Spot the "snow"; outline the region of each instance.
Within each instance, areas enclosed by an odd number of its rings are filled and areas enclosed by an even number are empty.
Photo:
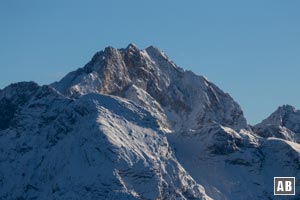
[[[300,143],[300,111],[295,109],[293,106],[287,105],[285,105],[280,107],[273,113],[267,118],[260,123],[254,126],[254,130],[260,135],[263,137],[276,137],[284,139],[289,141],[296,142]]]
[[[134,43],[123,49],[108,47],[94,55],[90,62],[83,67],[66,75],[63,79],[48,86],[39,86],[32,82],[24,82],[11,85],[0,91],[0,170],[0,199],[152,199],[214,199],[218,200],[235,199],[273,199],[273,176],[292,176],[299,177],[300,153],[299,135],[300,129],[300,112],[291,106],[282,106],[263,122],[253,127],[249,126],[238,103],[206,78],[182,69],[169,59],[164,52],[152,46],[140,51]]]
[[[191,128],[196,129],[200,128],[206,124],[221,124],[230,127],[236,130],[247,129],[247,122],[240,107],[233,99],[204,77],[198,76],[190,71],[185,71],[172,62],[162,51],[155,47],[151,46],[143,50],[139,50],[135,45],[131,44],[125,49],[115,49],[111,47],[97,53],[85,67],[84,69],[90,68],[89,73],[80,73],[77,78],[72,77],[77,73],[70,73],[59,82],[54,83],[52,86],[67,96],[73,97],[79,94],[83,95],[91,92],[105,94],[110,94],[122,97],[133,101],[144,107],[158,118],[162,129],[168,129],[168,126],[177,131],[184,131]],[[105,55],[104,62],[102,55]],[[82,70],[76,70],[81,72]]]
[[[0,198],[9,199],[25,198],[48,199],[141,199],[173,198],[188,199],[192,197],[199,199],[211,199],[205,194],[205,190],[188,175],[177,161],[170,149],[165,135],[160,131],[156,119],[147,111],[129,101],[117,97],[92,93],[82,96],[75,100],[70,99],[60,95],[53,89],[44,87],[37,89],[15,114],[14,119],[17,123],[0,132],[0,175],[1,179],[0,184],[1,189]],[[25,92],[21,87],[17,89]]]

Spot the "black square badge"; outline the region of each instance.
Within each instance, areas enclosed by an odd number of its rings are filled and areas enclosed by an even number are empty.
[[[274,177],[274,195],[295,195],[295,177]]]

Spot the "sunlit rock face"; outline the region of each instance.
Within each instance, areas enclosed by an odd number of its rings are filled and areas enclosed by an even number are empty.
[[[248,125],[240,107],[234,100],[206,78],[182,69],[169,59],[164,52],[152,46],[142,50],[131,43],[127,48],[119,49],[108,47],[94,55],[84,67],[68,74],[61,80],[50,85],[40,86],[32,82],[23,82],[11,85],[0,91],[0,199],[50,199],[157,199],[250,200],[273,199],[273,176],[292,176],[299,177],[300,154],[299,133],[300,112],[290,106],[281,107],[263,122],[255,126]],[[300,182],[296,180],[296,188]]]
[[[197,75],[190,71],[185,71],[169,59],[164,52],[152,46],[149,47],[144,50],[140,50],[134,45],[130,44],[126,49],[117,49],[110,47],[105,48],[105,50],[96,53],[89,63],[82,68],[70,73],[60,81],[51,85],[64,94],[73,97],[93,92],[97,93],[115,95],[132,100],[148,110],[155,112],[161,119],[163,125],[169,124],[168,128],[178,131],[185,131],[191,129],[199,129],[209,125],[219,124],[230,127],[236,130],[247,129],[247,124],[240,106],[233,99],[204,77]]]

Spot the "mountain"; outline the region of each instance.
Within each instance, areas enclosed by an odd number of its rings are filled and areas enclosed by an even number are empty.
[[[156,119],[148,112],[135,104],[116,97],[97,94],[90,94],[84,95],[75,100],[63,96],[51,87],[47,86],[40,87],[34,83],[20,83],[9,86],[0,92],[0,99],[1,111],[10,114],[1,118],[0,147],[0,199],[151,199],[211,199],[206,195],[202,186],[196,183],[177,161],[169,146],[166,136],[159,129]]]
[[[285,105],[280,107],[266,119],[264,120],[260,123],[255,126],[254,127],[256,133],[263,137],[276,137],[295,142],[299,143],[300,141],[300,110],[296,110],[293,106],[289,105]]]
[[[109,47],[96,53],[85,66],[67,74],[63,79],[50,85],[40,86],[32,82],[23,82],[11,85],[0,91],[0,137],[0,199],[186,199],[247,200],[276,199],[273,194],[273,176],[296,176],[296,189],[299,185],[300,147],[298,138],[299,128],[299,111],[290,106],[283,106],[260,124],[253,126],[248,125],[241,108],[230,96],[204,77],[182,69],[169,59],[164,52],[152,46],[142,50],[131,43],[126,48],[120,49]]]
[[[236,130],[247,128],[246,120],[240,107],[231,97],[205,78],[197,75],[190,71],[185,71],[172,62],[162,51],[152,46],[149,47],[144,50],[139,50],[135,45],[131,44],[126,48],[118,50],[112,47],[107,47],[106,49],[95,54],[90,62],[82,68],[70,73],[60,81],[51,85],[63,94],[70,97],[74,97],[93,92],[94,93],[108,94],[122,97],[134,101],[148,110],[156,114],[162,124],[166,124],[164,118],[168,119],[169,128],[171,127],[177,131],[185,131],[191,129],[198,129],[204,126],[214,124],[221,124],[225,126],[231,127]]]

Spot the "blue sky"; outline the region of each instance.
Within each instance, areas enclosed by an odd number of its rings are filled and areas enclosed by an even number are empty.
[[[176,63],[185,69],[192,70],[196,73],[205,76],[231,95],[242,107],[249,123],[253,124],[258,122],[267,116],[282,104],[290,104],[300,109],[300,0],[260,0],[242,1],[238,0],[214,1],[203,1],[199,0],[183,1],[169,0],[161,1],[157,0],[147,1],[133,0],[123,1],[119,0],[101,1],[75,1],[53,0],[49,1],[29,0],[25,1],[11,0],[0,2],[0,89],[13,82],[33,80],[41,84],[47,84],[59,79],[68,72],[84,65],[94,53],[110,45],[118,48],[125,47],[130,43],[134,43],[142,49],[151,45],[161,48]]]

